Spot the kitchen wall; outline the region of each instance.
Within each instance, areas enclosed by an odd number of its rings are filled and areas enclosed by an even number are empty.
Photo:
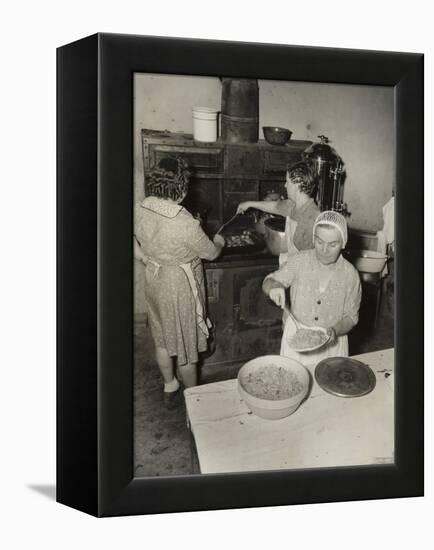
[[[382,225],[382,207],[391,196],[394,179],[394,110],[393,89],[386,87],[271,81],[259,80],[259,126],[277,125],[289,128],[293,131],[292,139],[305,139],[318,142],[317,135],[324,134],[329,137],[332,145],[344,161],[347,174],[344,197],[352,214],[349,221],[350,227],[376,232]],[[143,163],[140,139],[140,128],[147,128],[163,130],[192,132],[192,106],[221,107],[221,86],[219,78],[137,74],[135,80],[135,185],[136,199],[143,198]]]
[[[161,75],[136,74],[134,89],[135,108],[134,117],[134,172],[136,201],[144,197],[144,184],[142,146],[140,140],[140,132],[142,128],[180,132],[193,133],[192,107],[197,106],[213,107],[220,110],[221,102],[221,84],[219,78]]]

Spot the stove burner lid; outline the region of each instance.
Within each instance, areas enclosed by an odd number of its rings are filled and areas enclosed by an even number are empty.
[[[356,360],[345,357],[333,357],[322,360],[316,367],[315,372],[315,378],[318,384],[327,392],[340,397],[357,397],[365,395],[371,392],[374,388],[376,384],[376,376],[369,366]]]

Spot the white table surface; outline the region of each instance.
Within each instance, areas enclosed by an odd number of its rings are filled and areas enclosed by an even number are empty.
[[[314,381],[310,396],[295,413],[281,420],[264,420],[251,413],[239,395],[236,379],[197,386],[184,390],[188,422],[195,441],[201,473],[215,473],[380,464],[394,463],[394,349],[389,349],[356,356],[354,358],[370,366],[376,376],[376,385],[373,391],[365,396],[354,398],[342,398],[327,393]]]

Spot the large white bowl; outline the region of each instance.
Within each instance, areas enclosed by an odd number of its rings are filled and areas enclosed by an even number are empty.
[[[387,260],[387,256],[379,252],[371,250],[349,250],[346,254],[349,261],[355,266],[358,271],[369,273],[377,273],[383,270]]]
[[[248,362],[242,366],[238,373],[238,389],[241,397],[249,409],[256,415],[262,418],[271,420],[284,418],[295,412],[308,393],[310,382],[310,376],[308,371],[303,365],[292,359],[278,355],[268,355],[256,358]],[[294,396],[288,398],[277,400],[264,399],[251,395],[243,385],[243,381],[247,375],[264,366],[271,364],[280,367],[296,375],[303,388],[299,393]]]

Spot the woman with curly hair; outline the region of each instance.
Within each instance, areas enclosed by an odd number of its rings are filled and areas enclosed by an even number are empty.
[[[312,230],[315,220],[320,212],[315,202],[317,187],[315,178],[308,162],[300,161],[287,167],[285,187],[287,191],[288,199],[283,199],[276,201],[248,201],[240,203],[237,210],[238,213],[243,213],[250,208],[254,208],[270,214],[284,216],[286,220],[285,230],[286,240],[286,251],[281,253],[279,259],[280,266],[286,262],[289,257],[301,250],[313,248],[312,237]]]
[[[180,204],[187,194],[190,174],[184,160],[176,158],[166,158],[161,160],[151,174],[148,186],[148,196],[135,206],[134,257],[145,265],[145,301],[147,315],[155,346],[157,363],[164,381],[163,399],[166,406],[172,408],[179,403],[180,385],[176,373],[186,387],[197,385],[197,364],[200,352],[206,351],[210,325],[206,313],[204,275],[201,259],[214,260],[220,253],[226,241],[218,234],[211,242],[196,219]]]

